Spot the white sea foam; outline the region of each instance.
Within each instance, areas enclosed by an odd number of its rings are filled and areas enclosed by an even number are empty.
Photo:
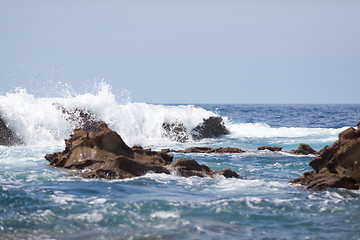
[[[0,110],[1,116],[8,125],[17,135],[21,137],[26,144],[33,145],[56,144],[69,136],[74,127],[71,123],[65,120],[62,113],[57,109],[56,105],[61,105],[68,109],[83,109],[91,112],[104,121],[108,123],[110,127],[119,133],[127,144],[132,145],[136,144],[149,146],[152,145],[169,143],[169,139],[164,138],[162,125],[164,122],[173,123],[180,123],[184,125],[188,131],[188,133],[205,119],[217,115],[202,108],[190,105],[176,106],[155,105],[142,103],[120,103],[116,101],[116,97],[111,91],[111,86],[101,82],[98,92],[94,94],[88,93],[75,96],[68,96],[61,98],[37,98],[33,95],[29,94],[25,89],[17,89],[13,92],[0,97]]]
[[[178,212],[170,211],[156,211],[158,212],[154,212],[150,214],[150,217],[153,218],[159,218],[163,219],[174,218],[179,218],[179,214]]]
[[[15,133],[21,137],[27,145],[56,145],[63,144],[63,139],[68,138],[75,126],[74,123],[65,120],[64,115],[56,106],[61,105],[68,109],[83,109],[89,111],[110,125],[108,126],[118,132],[128,145],[142,145],[148,147],[163,147],[184,148],[181,144],[173,142],[164,136],[163,123],[179,123],[186,127],[189,136],[191,130],[200,124],[205,119],[218,114],[192,105],[170,106],[141,103],[119,102],[108,84],[102,82],[97,85],[95,93],[75,94],[66,94],[62,97],[46,98],[38,98],[24,90],[19,88],[14,91],[0,97],[0,111],[1,117]],[[263,123],[233,123],[223,116],[227,129],[232,133],[227,137],[238,139],[252,139],[269,138],[280,143],[287,143],[304,138],[312,142],[328,142],[335,141],[338,133],[346,129],[320,128],[289,128],[285,127],[275,128]],[[197,145],[190,138],[190,143],[184,146]],[[211,144],[211,140],[204,140],[203,144]]]
[[[324,141],[332,140],[333,138],[329,139],[329,137],[336,137],[339,133],[348,127],[340,128],[308,128],[286,127],[271,127],[267,124],[263,123],[237,123],[235,124],[228,121],[226,124],[231,133],[231,137],[236,138],[290,138],[302,138],[306,137],[313,138],[319,138],[324,139]]]

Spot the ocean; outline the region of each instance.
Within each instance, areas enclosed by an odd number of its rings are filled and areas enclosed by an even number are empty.
[[[354,126],[360,121],[360,105],[349,105],[331,104],[327,105],[217,104],[167,105],[129,102],[120,100],[111,90],[111,86],[104,83],[94,93],[74,94],[57,97],[37,97],[23,89],[3,94],[0,98],[0,116],[23,141],[21,146],[0,146],[0,239],[242,239],[360,239],[360,191],[341,189],[332,189],[322,192],[307,191],[303,186],[289,184],[288,181],[311,169],[308,164],[314,156],[299,156],[285,152],[296,148],[301,143],[307,143],[317,151],[336,141],[339,133],[349,127]],[[58,104],[69,109],[79,108],[89,111],[108,123],[109,127],[118,132],[129,146],[138,145],[155,150],[164,148],[181,149],[196,146],[225,147],[239,147],[247,152],[234,154],[188,154],[174,153],[174,159],[188,157],[217,170],[229,167],[240,175],[240,179],[181,177],[173,175],[148,173],[144,176],[125,180],[84,179],[77,176],[76,172],[65,169],[50,167],[43,156],[64,149],[64,139],[68,138],[78,123],[69,120],[56,108]],[[204,119],[213,116],[221,116],[230,134],[217,138],[205,139],[198,141],[191,139],[183,143],[175,142],[164,136],[162,124],[166,122],[178,122],[191,129]],[[283,152],[257,151],[257,147],[263,145],[282,146]]]

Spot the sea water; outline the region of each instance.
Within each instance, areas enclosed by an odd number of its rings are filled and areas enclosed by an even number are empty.
[[[289,184],[288,181],[311,169],[308,164],[314,156],[298,156],[283,152],[257,151],[257,147],[263,145],[281,146],[286,151],[296,148],[300,143],[305,143],[318,150],[334,142],[340,132],[350,126],[355,126],[360,120],[360,105],[226,105],[222,104],[196,105],[163,105],[119,101],[109,85],[103,83],[96,92],[52,98],[39,98],[22,89],[0,96],[0,111],[2,119],[23,140],[24,144],[12,147],[0,146],[0,239],[360,239],[360,191],[341,189],[332,189],[322,192],[309,191],[300,186]],[[173,175],[149,173],[141,177],[123,180],[84,179],[77,176],[76,172],[49,166],[43,155],[64,149],[64,139],[68,138],[76,124],[65,120],[63,114],[56,107],[56,103],[70,109],[75,108],[87,110],[108,123],[111,128],[117,131],[128,145],[139,145],[157,150],[164,148],[183,149],[191,146],[238,147],[248,152],[235,154],[174,154],[175,159],[186,157],[192,158],[214,169],[230,168],[240,175],[240,179],[181,177]],[[222,137],[197,141],[190,139],[184,143],[174,142],[165,137],[161,123],[168,122],[182,123],[189,131],[210,116],[221,116],[230,134]]]

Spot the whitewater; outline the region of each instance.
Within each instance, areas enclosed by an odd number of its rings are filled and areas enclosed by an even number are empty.
[[[360,122],[360,105],[316,105],[218,104],[168,105],[131,102],[113,93],[110,85],[102,82],[89,92],[80,94],[73,93],[55,97],[39,97],[22,88],[0,95],[0,117],[6,124],[24,143],[17,146],[0,146],[0,239],[226,239],[358,239],[360,233],[359,228],[360,192],[341,189],[330,189],[324,192],[311,192],[300,186],[288,184],[290,180],[311,169],[308,165],[313,156],[298,156],[283,152],[257,151],[257,147],[264,145],[281,146],[286,152],[296,148],[301,143],[305,143],[318,150],[334,142],[340,132]],[[174,159],[190,157],[216,170],[230,168],[241,175],[241,179],[183,177],[149,173],[142,177],[125,180],[82,179],[73,171],[48,166],[44,155],[65,149],[64,141],[80,123],[77,119],[59,110],[59,106],[70,110],[81,109],[106,122],[110,128],[118,132],[129,146],[138,145],[155,150],[166,148],[179,149],[195,146],[226,147],[237,147],[247,151],[239,154],[188,154],[174,153]],[[191,130],[213,115],[221,117],[230,134],[221,137],[198,140],[191,138]],[[164,132],[163,123],[176,123],[184,125],[190,138],[182,143],[170,139]]]

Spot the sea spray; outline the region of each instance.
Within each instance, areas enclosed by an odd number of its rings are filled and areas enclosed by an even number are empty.
[[[195,145],[214,144],[218,143],[218,146],[244,147],[234,143],[233,139],[237,139],[237,142],[243,142],[245,148],[256,149],[258,143],[264,141],[268,144],[275,144],[283,146],[287,150],[291,147],[295,147],[301,142],[315,145],[315,149],[336,139],[338,133],[342,131],[347,127],[336,128],[286,127],[273,127],[267,123],[253,122],[243,122],[241,115],[235,120],[219,110],[210,111],[205,109],[207,106],[200,107],[192,105],[158,105],[143,103],[133,103],[128,101],[129,97],[117,96],[113,93],[110,85],[102,81],[94,86],[88,93],[76,94],[72,90],[70,94],[66,84],[66,91],[59,91],[64,93],[63,97],[37,97],[24,89],[18,88],[14,91],[0,97],[0,111],[2,119],[7,122],[8,126],[28,145],[57,145],[63,143],[63,139],[68,138],[74,128],[78,126],[75,122],[67,121],[70,117],[60,110],[64,108],[71,112],[77,110],[89,112],[99,119],[108,123],[109,127],[118,132],[129,146],[140,145],[157,149],[170,147],[179,149]],[[220,115],[223,118],[226,128],[230,130],[230,135],[223,137],[222,143],[215,139],[205,139],[198,141],[191,138],[191,131],[209,117]],[[187,142],[181,143],[171,140],[164,132],[163,123],[174,123],[184,126],[189,137]]]

